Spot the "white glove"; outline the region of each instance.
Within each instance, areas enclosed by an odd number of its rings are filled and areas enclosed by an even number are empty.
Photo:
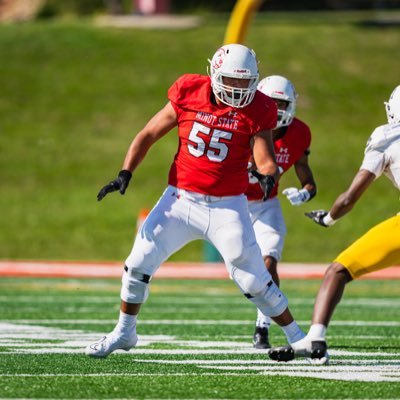
[[[311,196],[310,195],[309,191],[305,189],[300,189],[299,191],[296,187],[292,187],[283,190],[282,194],[285,195],[292,205],[297,206],[298,206],[305,202],[309,200]]]

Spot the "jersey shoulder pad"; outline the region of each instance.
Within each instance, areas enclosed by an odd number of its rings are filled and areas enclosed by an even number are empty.
[[[310,146],[311,142],[311,131],[309,127],[306,123],[299,119],[295,117],[290,125],[289,126],[288,130],[289,129],[292,135],[291,137],[296,138],[299,142],[304,144],[307,148]]]
[[[170,88],[168,92],[168,97],[170,101],[181,107],[189,104],[192,102],[197,102],[202,99],[207,102],[209,102],[209,95],[211,88],[211,82],[209,77],[204,75],[196,74],[185,74],[178,78],[173,84]]]
[[[365,149],[365,153],[370,152],[368,151],[378,150],[386,143],[387,139],[386,140],[387,135],[386,135],[388,127],[388,124],[379,126],[373,131],[368,140]]]
[[[295,117],[294,118],[291,124],[290,123],[290,127],[298,132],[303,135],[307,136],[311,136],[311,131],[309,126],[303,121]]]

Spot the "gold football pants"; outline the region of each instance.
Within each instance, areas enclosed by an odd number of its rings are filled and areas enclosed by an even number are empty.
[[[372,228],[341,253],[334,261],[344,265],[354,279],[368,273],[396,265],[400,265],[400,212],[399,214],[382,222]]]

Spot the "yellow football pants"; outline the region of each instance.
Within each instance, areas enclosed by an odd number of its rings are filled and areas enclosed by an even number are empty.
[[[375,226],[352,244],[337,257],[334,261],[344,265],[354,279],[368,273],[396,265],[400,265],[400,213],[397,216],[390,218]]]

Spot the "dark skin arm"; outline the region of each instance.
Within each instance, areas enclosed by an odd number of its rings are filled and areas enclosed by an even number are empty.
[[[308,157],[305,153],[294,165],[295,171],[303,189],[306,189],[310,194],[310,200],[316,195],[316,184],[313,177],[312,171],[309,165]]]
[[[331,217],[335,220],[343,216],[349,212],[353,207],[361,196],[374,180],[376,176],[371,172],[367,170],[362,169],[358,171],[348,189],[343,193],[338,196],[331,208],[330,213]]]
[[[328,326],[337,305],[341,300],[346,284],[353,279],[349,272],[343,265],[338,262],[333,262],[329,267],[326,272],[315,302],[312,320],[312,324],[321,324]],[[361,169],[355,176],[347,191],[338,196],[331,209],[330,213],[333,219],[337,219],[348,213],[369,186],[375,180],[375,175],[369,171]]]

